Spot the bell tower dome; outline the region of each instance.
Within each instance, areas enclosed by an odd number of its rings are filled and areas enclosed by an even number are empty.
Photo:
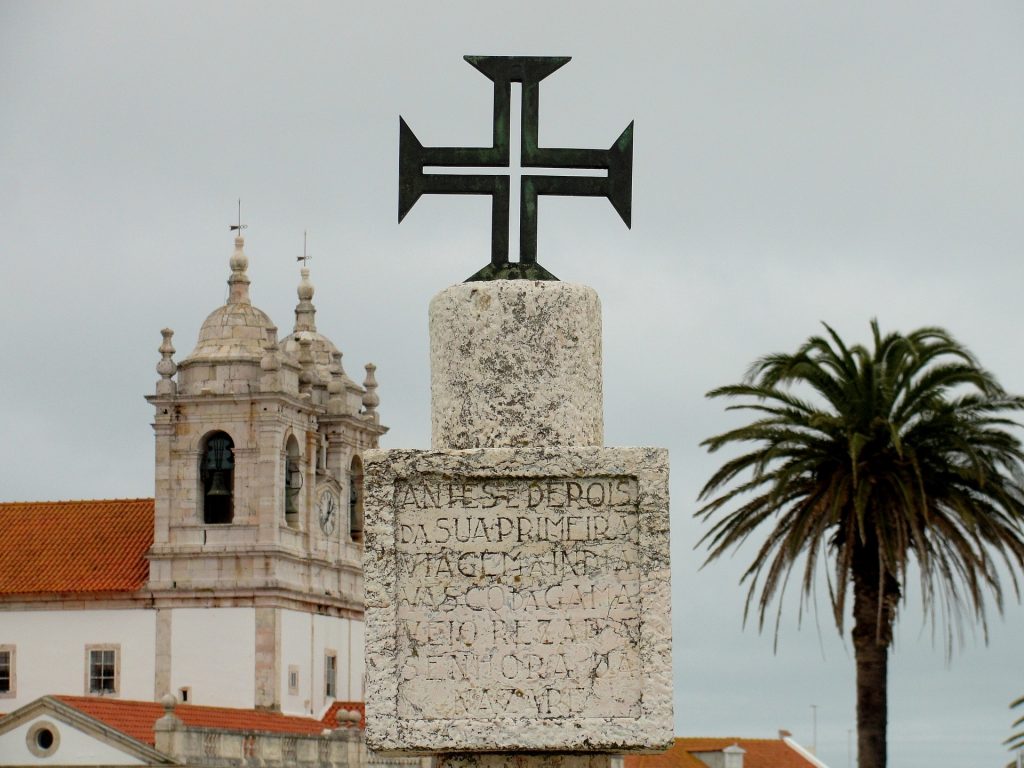
[[[311,650],[326,643],[360,645],[345,657],[361,659],[362,580],[361,559],[361,470],[360,451],[374,446],[385,431],[374,412],[360,413],[365,391],[343,374],[340,351],[316,330],[308,268],[303,267],[294,333],[279,342],[271,317],[252,304],[244,238],[238,236],[229,260],[228,299],[207,316],[191,354],[174,363],[173,331],[164,328],[155,394],[146,397],[155,409],[156,465],[154,543],[150,553],[150,588],[159,613],[158,630],[169,649],[181,641],[180,626],[202,625],[216,636],[234,622],[242,622],[234,631],[250,636],[254,687],[227,702],[222,692],[200,697],[193,673],[157,660],[156,697],[190,686],[195,702],[312,713],[327,694],[311,684],[318,667],[328,663]],[[361,696],[361,661],[345,671],[351,696]],[[314,636],[301,638],[297,627],[305,623]],[[220,664],[237,664],[238,655],[225,654]]]

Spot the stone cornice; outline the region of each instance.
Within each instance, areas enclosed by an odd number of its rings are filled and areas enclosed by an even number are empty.
[[[145,399],[151,404],[157,407],[175,405],[209,404],[215,402],[235,403],[242,402],[283,401],[297,408],[316,413],[321,419],[326,412],[325,406],[315,404],[311,400],[287,393],[281,392],[254,392],[243,394],[225,393],[162,395],[146,395]]]

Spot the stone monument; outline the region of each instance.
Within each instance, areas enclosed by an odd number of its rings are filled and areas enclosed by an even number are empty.
[[[368,745],[379,752],[435,754],[438,762],[452,767],[535,763],[570,768],[603,768],[620,752],[665,750],[673,740],[667,450],[603,447],[600,302],[592,288],[557,281],[538,265],[525,236],[520,263],[509,264],[506,244],[492,247],[492,263],[469,281],[443,290],[430,303],[432,450],[372,450],[365,453],[366,700]],[[529,78],[555,59],[466,57],[495,80],[495,114],[499,116],[509,81],[523,82],[524,144],[527,136]],[[615,206],[628,221],[629,196]],[[606,191],[621,183],[609,168]]]

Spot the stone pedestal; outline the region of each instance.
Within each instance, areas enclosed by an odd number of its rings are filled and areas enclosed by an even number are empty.
[[[666,749],[673,738],[668,515],[668,452],[658,448],[601,448],[602,422],[599,301],[591,288],[554,282],[498,281],[453,286],[431,302],[433,451],[370,451],[365,454],[367,677],[367,741],[377,752],[461,753],[437,757],[439,767],[474,768],[612,768],[612,753]]]

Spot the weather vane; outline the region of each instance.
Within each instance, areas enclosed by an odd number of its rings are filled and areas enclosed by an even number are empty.
[[[297,261],[303,262],[303,267],[308,266],[307,262],[313,258],[312,254],[307,254],[307,231],[304,229],[303,255],[296,257]]]
[[[242,235],[242,231],[249,225],[242,223],[241,218],[241,201],[239,198],[238,203],[238,223],[234,225],[230,225],[230,231],[237,231],[239,237]]]
[[[465,60],[494,83],[493,134],[492,147],[423,147],[405,121],[400,116],[399,222],[423,194],[464,194],[491,195],[492,201],[491,263],[466,280],[521,279],[556,280],[555,276],[537,263],[537,197],[543,195],[606,197],[629,228],[631,221],[632,153],[633,127],[632,121],[609,149],[538,148],[539,82],[569,61],[571,57],[538,57],[464,56]],[[600,176],[557,175],[522,173],[520,181],[520,262],[509,262],[510,163],[511,85],[514,81],[522,85],[520,168],[606,171]],[[509,174],[431,173],[423,171],[427,167],[508,168]]]

